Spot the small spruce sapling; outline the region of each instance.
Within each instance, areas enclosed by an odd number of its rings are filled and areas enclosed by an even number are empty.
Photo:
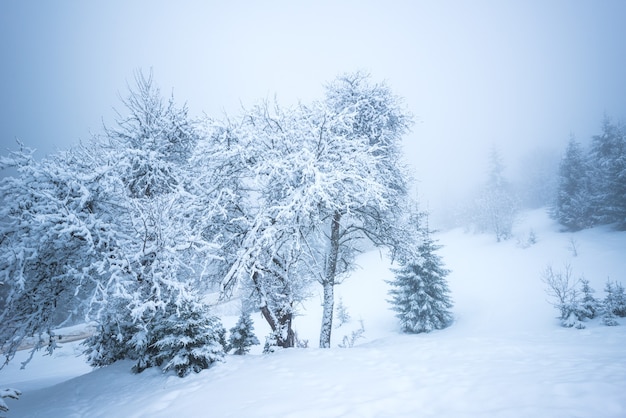
[[[598,314],[601,307],[600,302],[592,294],[596,292],[589,286],[589,280],[581,278],[581,288],[582,298],[579,303],[579,309],[577,315],[579,320],[583,320],[586,318],[591,319],[595,318]]]
[[[342,298],[340,296],[338,303],[336,307],[336,311],[335,316],[337,320],[337,328],[338,328],[347,323],[350,322],[351,318],[345,305]]]
[[[626,295],[624,287],[621,283],[615,282],[614,289],[614,314],[619,317],[626,317]]]
[[[243,310],[238,321],[234,327],[230,329],[229,350],[234,350],[233,354],[238,355],[246,355],[250,350],[251,346],[260,344],[259,339],[255,336],[253,322],[251,317],[249,311]]]
[[[274,353],[279,346],[278,345],[278,339],[276,334],[273,330],[265,339],[265,342],[263,350],[263,354],[269,354]]]
[[[623,286],[619,283],[607,280],[607,282],[604,289],[606,294],[602,304],[604,308],[603,324],[610,326],[614,326],[619,324],[614,317],[626,317],[626,295]]]
[[[604,324],[608,326],[615,326],[619,325],[615,318],[614,310],[615,302],[615,293],[613,283],[608,280],[605,286],[605,297],[602,302],[604,310],[604,314],[602,319]]]

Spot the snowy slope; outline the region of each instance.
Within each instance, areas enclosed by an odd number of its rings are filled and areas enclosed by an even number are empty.
[[[517,239],[498,244],[491,236],[468,235],[459,230],[438,234],[443,260],[453,272],[449,277],[457,321],[447,330],[417,335],[399,335],[395,319],[386,302],[386,280],[392,278],[388,264],[377,251],[362,254],[359,269],[337,289],[353,320],[349,323],[333,330],[333,348],[363,321],[366,336],[353,347],[322,350],[315,348],[285,350],[269,355],[228,356],[226,362],[184,379],[150,369],[136,376],[129,372],[130,363],[121,363],[91,372],[78,355],[77,343],[68,343],[50,359],[38,357],[23,371],[16,362],[0,372],[0,384],[24,391],[20,401],[8,400],[10,417],[362,417],[626,417],[626,319],[617,327],[606,327],[593,320],[584,330],[559,328],[555,310],[547,301],[539,273],[550,263],[556,270],[570,262],[575,274],[587,277],[600,298],[607,277],[626,283],[626,234],[599,228],[574,234],[560,233],[542,210],[529,213],[517,229]],[[321,313],[320,297],[315,295],[301,311],[296,323],[299,339],[309,339],[309,347],[316,347]],[[255,317],[257,334],[261,340],[267,330],[259,317]],[[531,228],[538,242],[527,247],[527,241]],[[236,317],[224,317],[225,326],[232,326]],[[572,242],[579,252],[573,255]]]

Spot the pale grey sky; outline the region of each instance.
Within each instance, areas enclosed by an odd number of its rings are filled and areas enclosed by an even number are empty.
[[[362,69],[370,72],[374,81],[386,80],[397,94],[403,97],[418,122],[406,141],[407,159],[414,165],[422,198],[434,206],[448,194],[460,192],[483,174],[489,148],[496,143],[507,163],[536,146],[562,148],[572,132],[582,141],[598,132],[604,112],[616,118],[626,118],[626,1],[618,0],[329,1],[132,1],[7,0],[0,2],[0,143],[3,152],[14,147],[16,138],[46,154],[101,131],[102,120],[109,123],[136,70],[152,71],[164,95],[173,92],[177,102],[187,102],[193,115],[205,112],[212,116],[237,112],[240,105],[276,95],[284,104],[321,97],[323,84],[341,73]]]

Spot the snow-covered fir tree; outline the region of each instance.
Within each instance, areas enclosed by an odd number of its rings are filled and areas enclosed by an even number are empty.
[[[579,320],[582,320],[586,318],[591,319],[595,318],[599,313],[601,309],[601,303],[592,294],[596,292],[589,286],[589,280],[581,278],[580,280],[581,286],[581,298],[578,304],[578,310],[577,315]]]
[[[626,129],[623,124],[613,122],[606,116],[603,121],[601,134],[593,136],[588,151],[584,156],[576,140],[570,140],[560,166],[558,187],[553,214],[558,221],[570,230],[575,230],[603,224],[613,224],[620,229],[626,229]]]
[[[597,224],[615,223],[619,229],[626,229],[626,128],[621,124],[614,123],[606,116],[602,124],[602,133],[593,137],[589,157],[591,168],[591,186],[593,192],[590,197],[593,221]]]
[[[182,378],[191,372],[198,372],[209,367],[215,362],[223,360],[226,344],[225,331],[218,317],[211,314],[208,306],[193,300],[178,306],[172,305],[171,309],[164,310],[163,317],[153,331],[155,340],[149,347],[151,352],[145,357],[166,371],[171,370]]]
[[[415,255],[401,257],[400,262],[400,268],[394,270],[395,279],[389,282],[392,308],[400,320],[400,325],[403,332],[414,333],[429,332],[433,330],[445,328],[451,324],[453,317],[450,310],[453,306],[446,278],[449,272],[444,266],[441,257],[435,252],[440,248],[433,239],[429,230],[426,228],[419,232],[421,241]]]
[[[341,327],[342,325],[347,323],[350,322],[351,318],[347,308],[344,303],[342,298],[340,297],[336,306],[336,312],[335,316],[336,316],[338,322],[337,327]]]
[[[603,305],[606,313],[610,313],[613,315],[620,317],[626,317],[626,293],[622,284],[617,282],[612,282],[608,279],[605,285],[605,297],[603,301]]]
[[[617,295],[616,288],[615,284],[609,280],[606,281],[604,292],[605,290],[605,297],[602,302],[602,306],[604,312],[602,320],[605,325],[610,326],[614,326],[619,325],[616,319],[616,311],[618,310],[619,300],[619,296]]]
[[[512,230],[519,208],[519,200],[515,194],[510,184],[504,175],[505,166],[503,164],[502,159],[498,151],[494,146],[489,153],[488,176],[487,181],[474,200],[469,213],[470,221],[480,232],[493,233],[498,242],[509,239],[512,234]]]
[[[557,190],[557,196],[553,211],[553,215],[557,221],[568,229],[574,231],[582,229],[591,225],[591,206],[590,201],[591,191],[589,185],[589,168],[582,150],[578,142],[572,137],[571,137],[568,143],[566,150],[559,167],[559,180]]]
[[[150,367],[160,367],[165,371],[172,370],[181,378],[192,372],[198,372],[223,359],[226,345],[225,331],[219,319],[210,313],[209,307],[198,301],[196,296],[190,294],[185,302],[177,303],[170,303],[149,315],[150,325],[145,321],[126,319],[117,313],[109,312],[101,317],[95,333],[83,342],[89,364],[95,367],[103,367],[123,359],[134,360],[133,371],[140,372]]]
[[[243,310],[237,322],[234,327],[230,329],[229,344],[229,351],[233,349],[233,354],[238,355],[246,355],[250,350],[250,346],[261,344],[254,333],[254,326],[249,310]]]

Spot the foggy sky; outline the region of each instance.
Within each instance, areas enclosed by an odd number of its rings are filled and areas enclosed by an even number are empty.
[[[114,119],[113,107],[123,110],[119,97],[125,97],[137,70],[152,71],[164,96],[173,93],[178,103],[187,102],[192,114],[220,117],[224,112],[231,114],[260,99],[277,97],[284,105],[321,98],[324,84],[339,74],[359,70],[370,71],[373,81],[386,80],[396,94],[402,96],[417,122],[404,142],[408,161],[414,166],[421,200],[431,207],[444,202],[447,195],[460,193],[483,176],[490,147],[496,144],[508,165],[537,146],[561,150],[572,132],[582,142],[598,132],[604,114],[626,119],[626,23],[626,0],[457,1],[171,1],[126,1],[10,0],[0,2],[0,152],[16,148],[16,137],[43,155],[91,137]]]

